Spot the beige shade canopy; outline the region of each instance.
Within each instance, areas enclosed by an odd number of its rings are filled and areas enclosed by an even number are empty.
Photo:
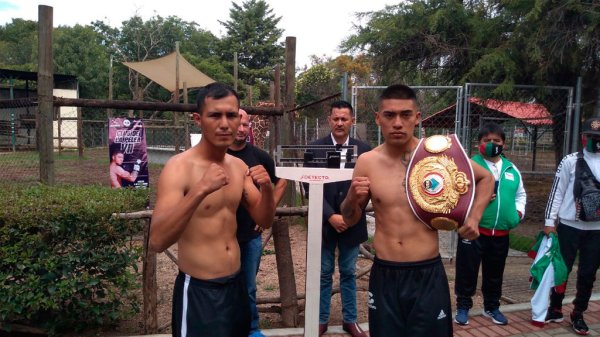
[[[174,92],[176,85],[176,51],[163,57],[149,61],[139,62],[123,62],[124,65],[140,73],[149,79],[155,82],[166,89],[170,92]],[[179,88],[183,90],[183,83],[185,82],[188,88],[195,88],[205,86],[215,81],[197,69],[186,60],[183,56],[179,55]]]

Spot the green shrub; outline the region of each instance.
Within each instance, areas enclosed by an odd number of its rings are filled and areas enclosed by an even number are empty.
[[[110,215],[115,212],[125,212],[144,209],[150,191],[126,189],[115,190],[98,186],[67,186],[55,187],[39,186],[23,188],[5,186],[0,192],[2,203],[0,210],[0,322],[10,329],[10,323],[22,323],[46,329],[52,335],[65,330],[73,330],[114,323],[124,315],[138,309],[130,291],[138,286],[135,277],[136,265],[141,253],[140,248],[132,244],[131,236],[141,231],[140,221],[113,220]],[[122,307],[123,300],[133,305],[126,309]]]

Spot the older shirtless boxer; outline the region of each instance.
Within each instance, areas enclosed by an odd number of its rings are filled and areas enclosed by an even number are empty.
[[[264,167],[258,166],[249,169],[243,161],[225,153],[233,142],[240,122],[239,107],[239,98],[234,90],[222,83],[213,83],[199,90],[197,100],[198,112],[193,114],[194,121],[202,129],[202,138],[199,144],[190,149],[171,158],[164,168],[158,182],[157,199],[150,230],[150,248],[158,252],[162,252],[177,241],[178,247],[178,261],[180,272],[175,282],[172,315],[173,336],[232,336],[247,337],[250,327],[250,314],[247,294],[240,271],[240,252],[236,237],[236,209],[240,203],[246,208],[256,223],[269,226],[273,219],[275,211],[272,182]]]
[[[350,189],[342,205],[342,214],[346,223],[355,225],[370,198],[374,207],[376,222],[374,241],[376,256],[370,275],[369,292],[369,328],[371,337],[390,336],[452,336],[452,318],[448,282],[439,254],[438,233],[426,226],[416,218],[409,205],[404,184],[407,167],[412,153],[420,141],[413,135],[415,127],[420,122],[420,113],[417,106],[415,91],[404,85],[392,85],[384,90],[380,97],[376,120],[385,139],[383,144],[359,157],[356,164]],[[494,179],[486,170],[472,162],[476,183],[475,200],[469,215],[459,229],[459,235],[472,240],[478,236],[478,224],[482,214],[492,195]]]

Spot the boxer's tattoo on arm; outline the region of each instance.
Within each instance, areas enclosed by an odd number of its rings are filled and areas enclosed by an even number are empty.
[[[345,218],[349,218],[353,217],[356,212],[356,211],[354,207],[346,207],[341,210],[342,212],[342,216]]]

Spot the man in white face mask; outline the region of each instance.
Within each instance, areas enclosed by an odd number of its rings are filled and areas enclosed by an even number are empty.
[[[526,196],[521,175],[519,171],[514,164],[501,155],[505,140],[505,134],[502,128],[496,123],[487,123],[481,129],[478,135],[480,154],[475,155],[472,160],[491,172],[495,179],[495,187],[492,199],[486,208],[479,224],[479,230],[480,236],[475,240],[460,239],[457,247],[455,292],[457,300],[457,312],[455,318],[455,322],[460,325],[468,325],[468,312],[473,304],[472,298],[476,290],[479,267],[482,266],[482,292],[484,300],[484,316],[490,317],[495,324],[504,325],[509,322],[499,309],[504,269],[509,247],[509,232],[519,224],[525,213]]]
[[[545,224],[544,231],[547,235],[551,232],[557,233],[561,253],[569,273],[579,251],[579,261],[576,286],[577,290],[573,303],[575,307],[570,315],[572,330],[581,335],[587,335],[589,330],[583,318],[583,312],[587,309],[597,271],[600,265],[600,247],[598,243],[600,239],[600,118],[588,118],[583,125],[582,132],[583,150],[566,156],[558,166],[545,213]],[[553,288],[546,322],[563,322],[562,303],[564,296],[564,289],[560,293]]]

